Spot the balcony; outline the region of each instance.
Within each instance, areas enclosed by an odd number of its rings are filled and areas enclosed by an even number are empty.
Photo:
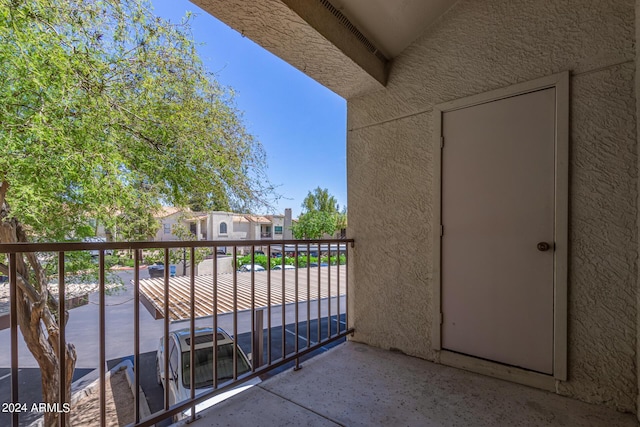
[[[31,359],[16,325],[16,263],[19,253],[36,252],[45,260],[64,259],[67,252],[98,250],[99,289],[105,289],[105,251],[128,248],[136,254],[134,267],[122,277],[131,278],[123,295],[107,296],[104,292],[90,293],[88,304],[71,310],[61,341],[75,343],[78,356],[71,403],[91,389],[97,399],[80,413],[72,404],[71,421],[80,414],[96,425],[167,425],[172,417],[246,382],[254,385],[243,392],[198,413],[191,426],[210,426],[231,421],[236,425],[389,425],[510,425],[637,426],[636,417],[549,393],[355,342],[345,342],[309,360],[311,355],[335,345],[352,333],[347,312],[349,288],[346,271],[353,241],[323,240],[292,245],[292,240],[268,246],[289,245],[288,251],[300,251],[303,259],[311,252],[331,252],[334,257],[327,267],[300,267],[296,270],[273,270],[270,263],[266,272],[218,273],[219,266],[225,262],[237,263],[237,247],[260,246],[260,241],[224,242],[234,256],[217,256],[214,242],[77,243],[0,245],[0,253],[8,254],[11,267],[10,283],[11,328],[0,332],[0,340],[11,344],[0,351],[0,388],[3,403],[26,403],[39,384],[33,379],[37,364]],[[213,389],[178,402],[169,401],[168,390],[156,385],[156,354],[159,338],[178,328],[192,330],[204,326],[224,329],[236,338],[238,358],[242,351],[253,356],[251,370],[241,375],[234,366],[233,381],[214,381]],[[150,279],[141,261],[153,249],[160,250],[169,266],[171,249],[183,252],[185,246],[191,258],[197,249],[211,248],[211,270],[197,276],[192,266],[189,276],[169,278],[168,270],[162,279]],[[114,365],[124,366],[132,386],[115,400],[106,389],[113,386]],[[38,419],[38,413],[5,413],[0,418],[0,425],[25,426]],[[68,296],[73,286],[62,280],[59,287]],[[130,416],[119,419],[126,403]],[[59,277],[66,277],[63,266],[58,269]],[[303,369],[283,370],[286,366]],[[58,253],[52,257],[43,253]]]
[[[304,363],[299,371],[290,370],[268,379],[240,395],[235,396],[202,413],[200,418],[190,425],[197,427],[225,425],[262,426],[290,425],[303,426],[570,426],[575,427],[638,426],[635,416],[599,406],[592,405],[544,391],[433,363],[420,359],[354,342],[346,342]]]
[[[272,237],[272,233],[270,232],[261,232],[261,238],[264,239],[271,239]]]
[[[272,247],[283,253],[285,245],[296,243],[295,259],[273,258],[265,271],[238,272],[239,248],[250,248],[251,264],[255,264],[256,246],[264,247],[261,241],[200,241],[178,242],[10,244],[0,245],[0,255],[6,256],[9,267],[9,281],[0,284],[0,314],[9,312],[9,328],[0,331],[0,340],[9,344],[0,348],[0,396],[5,404],[26,405],[27,411],[3,411],[0,415],[0,425],[24,426],[39,420],[44,414],[31,409],[43,400],[40,393],[40,368],[28,349],[17,324],[20,314],[17,295],[26,266],[21,261],[25,254],[34,253],[48,268],[50,293],[58,301],[54,310],[61,311],[66,300],[69,320],[55,340],[59,349],[70,343],[75,345],[77,357],[71,396],[58,401],[59,408],[71,402],[70,418],[58,417],[56,425],[86,424],[89,420],[97,425],[164,425],[176,416],[185,416],[197,404],[205,404],[218,395],[229,392],[243,383],[255,383],[258,379],[321,351],[349,336],[347,305],[348,286],[347,271],[351,240],[322,240],[311,242],[286,241],[267,245],[269,254]],[[186,386],[187,398],[157,384],[158,370],[175,374],[176,380],[161,374],[164,381],[178,381],[178,374],[198,379],[195,369],[174,370],[167,351],[156,360],[157,347],[170,348],[169,338],[175,331],[186,330],[186,341],[201,344],[194,335],[201,328],[226,331],[236,343],[226,366],[230,379],[220,374],[222,361],[209,366],[210,387],[196,390]],[[79,283],[68,267],[73,254],[95,254],[98,283]],[[152,278],[146,264],[159,258],[165,267],[173,264],[173,257],[198,261],[198,251],[204,251],[198,268],[190,261],[187,275],[172,277],[167,267],[162,278]],[[128,250],[133,256],[133,267],[126,270],[107,268],[107,252]],[[125,281],[125,291],[110,296],[106,290],[114,272]],[[310,252],[322,250],[331,256],[327,267],[312,267]],[[71,309],[68,302],[78,289],[86,289],[84,306]],[[115,390],[114,379],[122,369],[131,387]],[[246,354],[251,360],[250,371],[242,371],[240,362]],[[219,351],[225,332],[218,332],[213,345]],[[216,248],[222,243],[233,256],[219,255]],[[57,358],[57,373],[66,364],[65,356]],[[297,259],[297,268],[284,269],[283,264]],[[186,354],[199,354],[199,350],[189,346]],[[57,390],[66,379],[66,375],[55,383]],[[93,396],[93,401],[87,402],[84,396]],[[195,355],[189,365],[196,366]]]

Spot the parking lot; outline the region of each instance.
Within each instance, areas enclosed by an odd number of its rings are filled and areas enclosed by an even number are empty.
[[[89,304],[71,310],[66,332],[67,340],[75,345],[78,355],[74,377],[74,389],[82,388],[99,376],[99,337],[98,296],[94,293],[89,296]],[[125,357],[133,360],[134,333],[133,328],[133,290],[129,282],[133,276],[131,270],[119,273],[127,287],[122,293],[106,297],[105,317],[106,321],[106,356],[108,367],[114,366]],[[146,396],[152,413],[162,408],[163,388],[156,383],[156,350],[164,329],[164,319],[155,320],[141,304],[139,308],[140,324],[140,370],[141,386]],[[19,391],[20,403],[41,403],[41,381],[37,364],[20,337],[18,349],[19,361]],[[285,325],[285,348],[287,355],[295,349],[295,304],[288,304],[283,311],[281,306],[272,307],[271,318],[272,322],[270,351],[274,361],[282,357],[282,318]],[[321,337],[326,337],[329,323],[334,334],[337,330],[338,320],[334,314],[329,322],[327,316],[329,300],[323,299],[320,308],[315,300],[310,306],[310,336],[307,337],[306,303],[300,303],[299,309],[298,344],[301,349],[306,347],[308,338],[313,343],[317,342],[318,328],[318,311],[320,315]],[[10,354],[8,345],[0,347],[0,403],[10,401]],[[237,341],[245,353],[251,353],[251,310],[245,310],[237,314]],[[231,334],[234,328],[232,312],[218,316],[218,325]],[[20,425],[28,425],[39,415],[27,413],[20,416]],[[196,326],[212,326],[211,316],[196,320]],[[10,329],[0,330],[0,341],[10,343]],[[188,327],[189,322],[171,322],[170,330]],[[0,425],[9,425],[9,413],[0,413]],[[265,328],[263,357],[266,362],[269,349]],[[337,299],[331,299],[332,313],[336,313]],[[141,279],[149,274],[145,271],[141,271]],[[345,307],[345,300],[341,298],[341,307]],[[342,329],[346,326],[342,317]],[[267,328],[266,318],[263,326]]]

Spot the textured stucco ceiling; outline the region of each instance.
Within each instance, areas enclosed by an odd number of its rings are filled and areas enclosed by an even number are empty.
[[[330,13],[318,0],[190,0],[195,4],[274,54],[346,99],[383,88],[386,77],[385,68],[386,64],[366,50],[362,44],[342,25]]]
[[[191,0],[192,2],[346,99],[379,90],[385,86],[392,58],[400,53],[453,4],[456,0]]]
[[[439,17],[451,7],[458,0],[329,0],[331,4],[339,10],[344,15],[371,41],[389,58],[393,58],[399,54]]]

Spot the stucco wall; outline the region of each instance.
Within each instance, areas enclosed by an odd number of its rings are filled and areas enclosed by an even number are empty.
[[[173,234],[173,230],[176,225],[182,222],[183,212],[179,212],[165,217],[160,219],[161,224],[158,230],[154,239],[156,241],[172,241],[179,240],[179,238]],[[166,225],[170,226],[171,233],[164,233],[164,227]]]
[[[386,89],[348,100],[348,136],[349,236],[357,239],[351,274],[353,296],[350,300],[356,334],[353,339],[386,348],[396,348],[406,353],[433,360],[437,358],[430,341],[433,314],[432,211],[433,160],[431,119],[433,105],[567,70],[571,72],[569,327],[569,347],[568,382],[558,384],[558,393],[628,411],[635,411],[638,382],[636,375],[637,240],[637,169],[635,90],[635,2],[631,0],[523,0],[460,1],[394,61]]]
[[[284,236],[284,230],[285,232],[284,225],[285,220],[284,216],[278,216],[274,215],[272,216],[268,216],[268,218],[270,218],[272,222],[272,229],[271,227],[273,241],[274,240],[282,240]],[[276,234],[275,229],[275,227],[282,227],[281,232],[280,234]]]
[[[248,226],[248,222],[244,221],[243,215],[229,212],[215,211],[208,214],[209,218],[208,219],[209,226],[212,230],[211,239],[216,240],[239,240],[248,238],[247,234],[249,229]],[[227,226],[227,233],[220,234],[220,226],[223,221]]]

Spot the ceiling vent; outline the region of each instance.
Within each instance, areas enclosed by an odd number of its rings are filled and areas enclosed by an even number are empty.
[[[318,0],[338,21],[342,25],[360,41],[364,45],[366,49],[379,59],[385,62],[389,59],[381,52],[378,49],[369,39],[360,32],[356,26],[352,24],[346,16],[345,16],[327,0]]]

